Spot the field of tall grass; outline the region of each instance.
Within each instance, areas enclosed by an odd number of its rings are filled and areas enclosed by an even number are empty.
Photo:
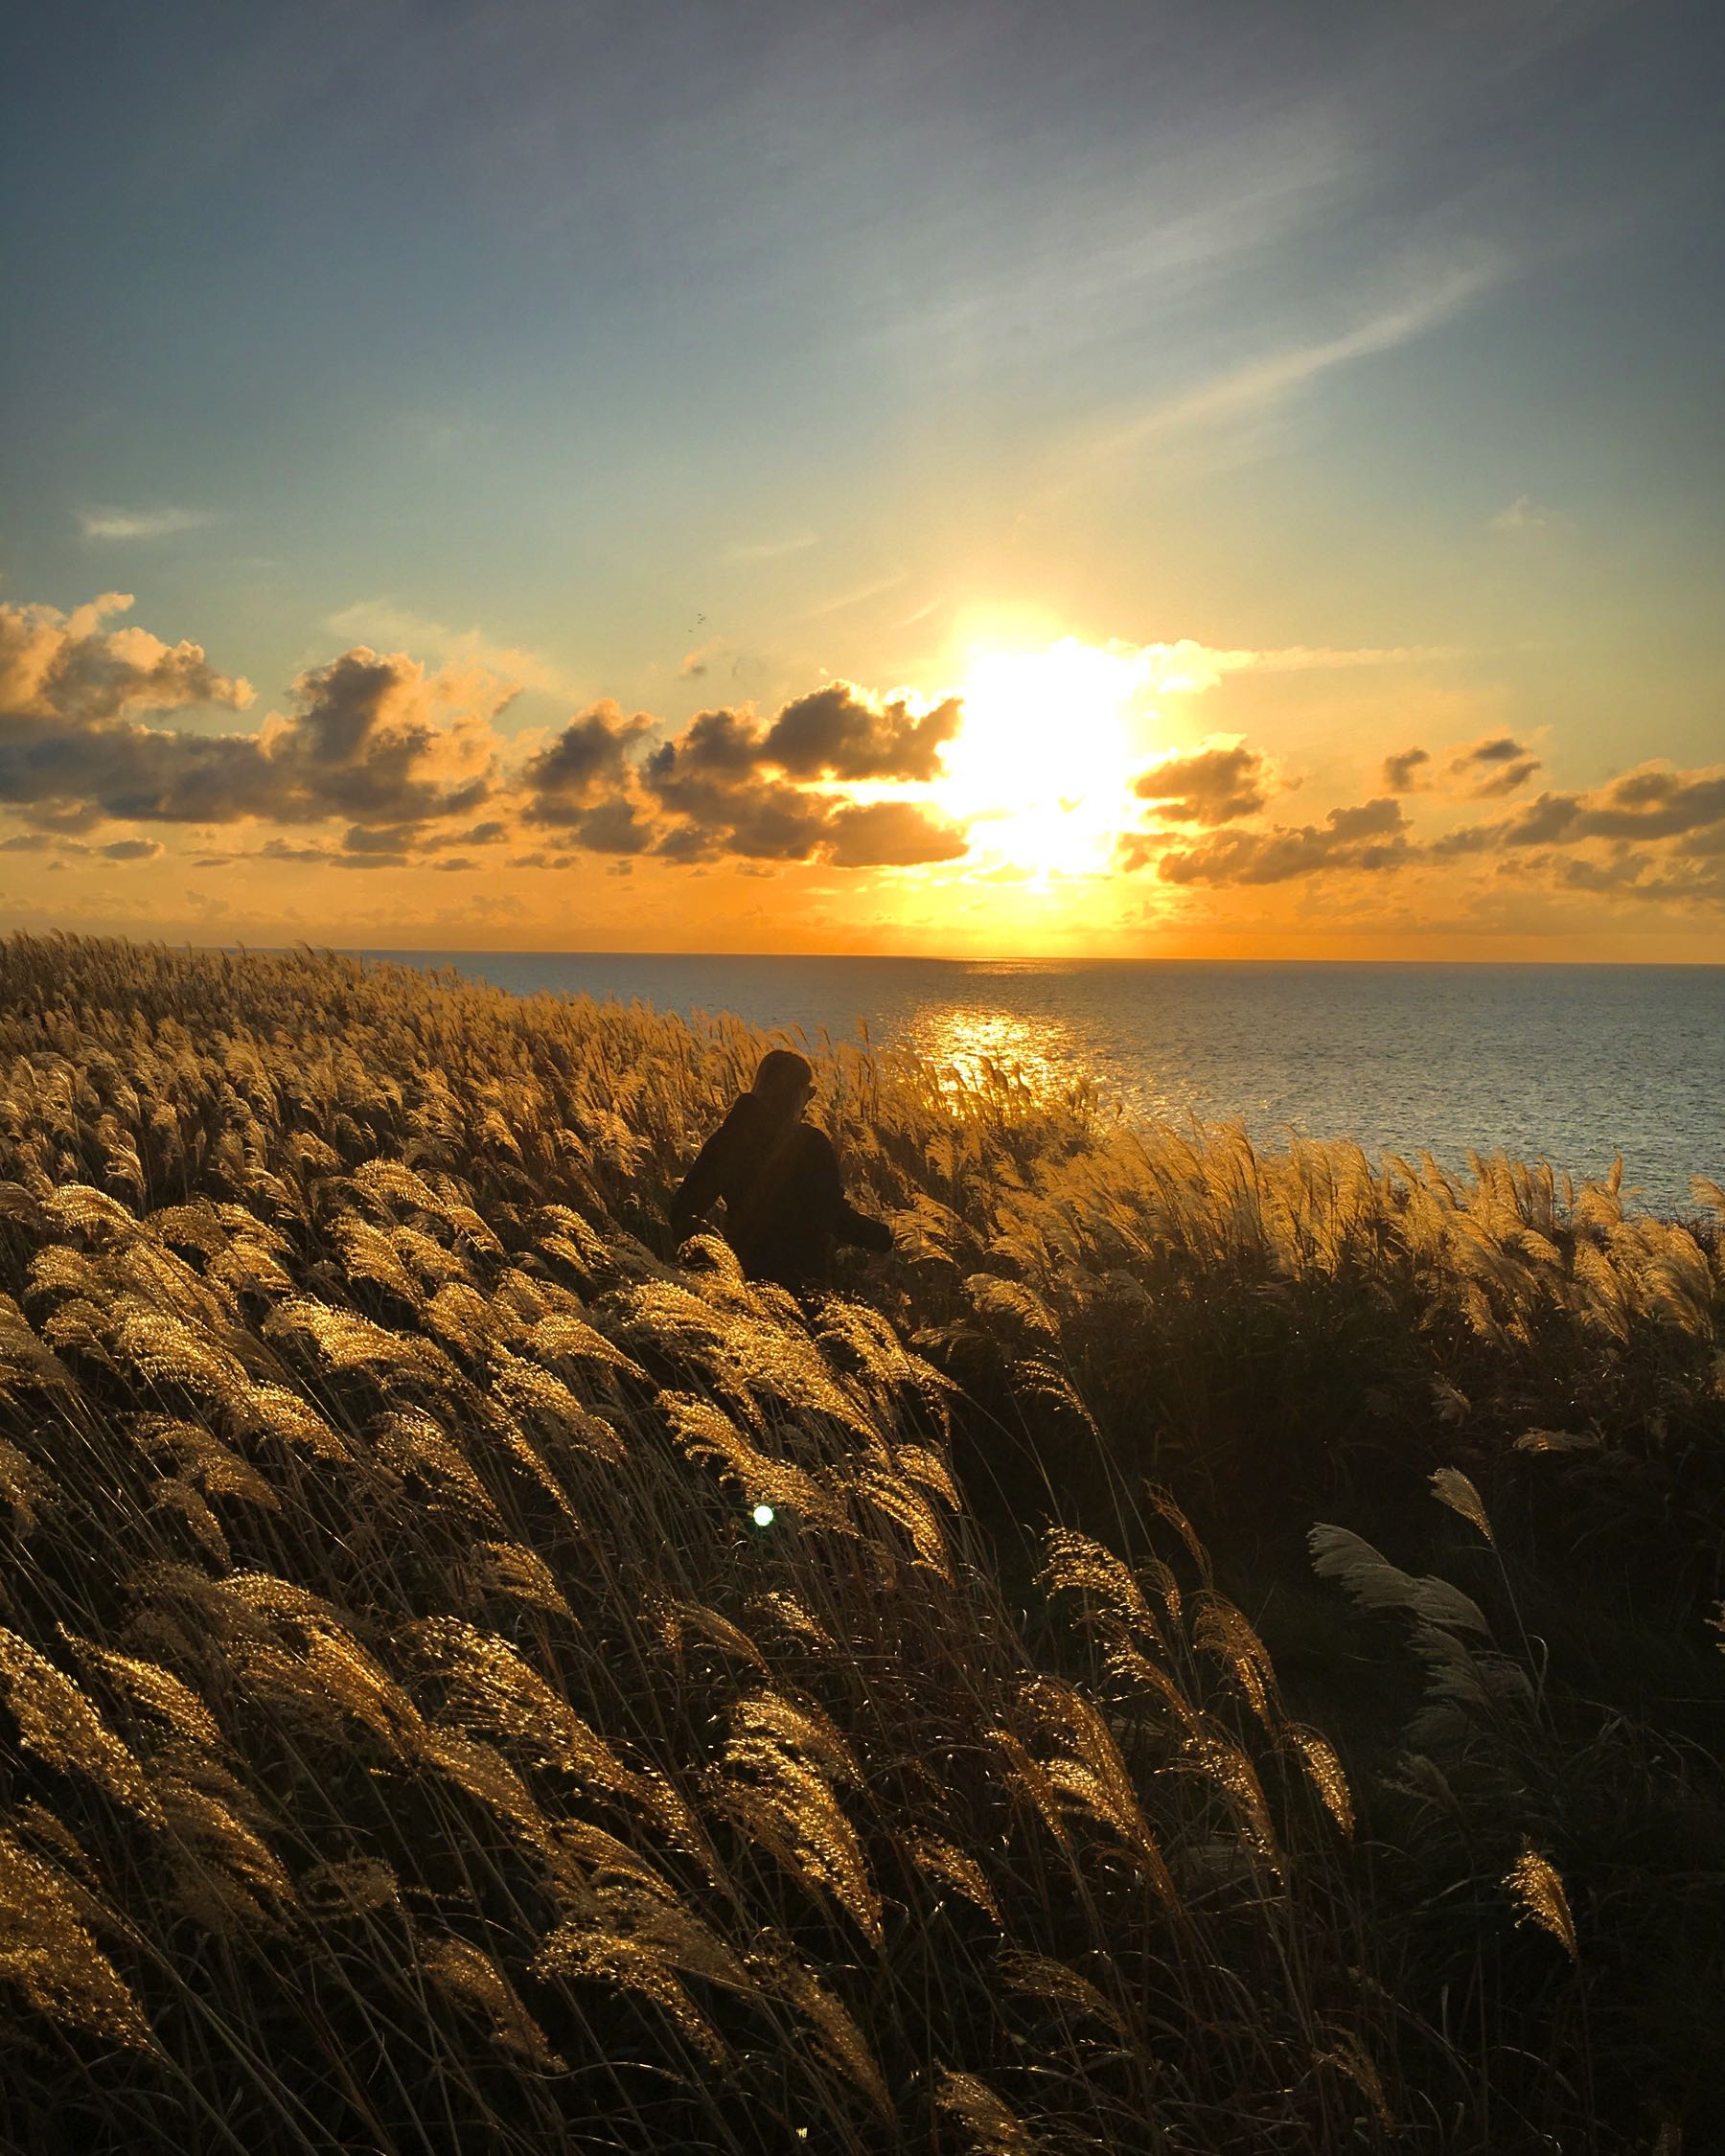
[[[664,1201],[765,1043],[741,1023],[536,997],[320,955],[196,955],[106,941],[16,937],[0,948],[0,2145],[23,2150],[714,2151],[1683,2151],[1725,2146],[1724,1270],[1714,1184],[1686,1223],[1626,1215],[1616,1182],[1580,1188],[1498,1158],[1463,1177],[1331,1143],[1257,1152],[1234,1130],[1138,1132],[995,1072],[968,1086],[901,1054],[821,1051],[816,1100],[859,1203],[892,1219],[900,1247],[808,1305],[742,1280],[720,1239],[667,1243]]]

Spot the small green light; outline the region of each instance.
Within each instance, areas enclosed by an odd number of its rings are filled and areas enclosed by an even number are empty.
[[[754,1525],[763,1528],[771,1525],[775,1517],[774,1510],[770,1504],[760,1503],[753,1508],[751,1515]]]

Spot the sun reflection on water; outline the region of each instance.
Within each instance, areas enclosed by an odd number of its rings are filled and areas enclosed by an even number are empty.
[[[1023,1017],[1002,1010],[956,1005],[921,1014],[908,1031],[906,1043],[936,1068],[944,1090],[956,1091],[986,1083],[992,1074],[1021,1085],[1038,1100],[1051,1101],[1069,1096],[1078,1087],[1093,1085],[1094,1073],[1070,1029],[1059,1021]]]

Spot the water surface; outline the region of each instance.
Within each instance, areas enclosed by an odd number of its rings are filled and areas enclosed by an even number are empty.
[[[989,1055],[1057,1086],[1089,1077],[1131,1115],[1243,1121],[1254,1136],[1351,1136],[1372,1153],[1431,1151],[1446,1166],[1464,1167],[1470,1150],[1546,1159],[1578,1176],[1603,1174],[1619,1152],[1644,1204],[1664,1211],[1687,1205],[1691,1174],[1725,1181],[1725,967],[1552,966],[933,959],[439,952],[368,952],[424,966],[448,965],[518,994],[546,991],[642,1001],[678,1014],[726,1011],[794,1037],[909,1044],[961,1069]]]

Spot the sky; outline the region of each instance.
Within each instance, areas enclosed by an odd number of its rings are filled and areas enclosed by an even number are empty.
[[[1725,132],[1716,122],[1725,19],[1665,0],[944,0],[939,5],[384,0],[127,7],[69,2],[13,24],[0,114],[0,925],[225,943],[388,948],[865,952],[972,955],[1725,960]]]

